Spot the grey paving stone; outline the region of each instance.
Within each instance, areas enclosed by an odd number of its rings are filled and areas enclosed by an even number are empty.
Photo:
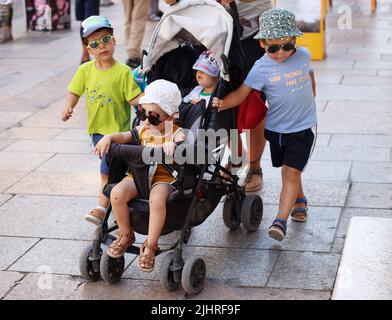
[[[41,273],[43,274],[29,274],[6,296],[4,300],[64,300],[74,293],[74,292],[82,281],[68,276],[56,275]]]
[[[13,263],[21,257],[32,247],[40,240],[38,239],[26,238],[6,237],[0,236],[0,270],[5,270],[10,267]]]
[[[0,271],[0,300],[25,276],[23,274],[16,272]]]
[[[332,290],[334,283],[335,277],[339,263],[340,255],[336,254],[332,254],[305,252],[282,252],[274,269],[270,279],[268,282],[267,287],[290,288],[316,290]]]
[[[351,162],[347,161],[318,161],[311,158],[306,168],[302,175],[303,181],[313,180],[332,181],[346,181],[348,178],[351,166]],[[281,168],[273,168],[270,161],[263,161],[263,172],[265,179],[281,180]],[[245,178],[242,175],[241,178]]]
[[[1,101],[0,108],[1,111],[6,111],[13,112],[17,111],[22,112],[33,112],[45,107],[45,106],[39,99],[23,98],[19,96],[10,96],[5,99]]]
[[[6,152],[28,152],[51,153],[90,154],[94,151],[90,145],[89,141],[85,141],[51,140],[20,140],[16,141],[12,140],[9,146],[3,150]]]
[[[91,154],[86,155],[76,154],[57,154],[38,168],[35,171],[42,172],[77,173],[99,173],[100,160],[97,155]]]
[[[11,198],[12,198],[12,195],[4,194],[0,194],[0,206],[4,204],[5,202]]]
[[[78,196],[98,196],[100,181],[99,173],[98,170],[96,174],[80,173],[57,173],[33,172],[29,174],[10,188],[6,190],[7,193],[22,194],[51,195]]]
[[[328,99],[332,97],[330,95],[333,91],[333,98],[337,100],[368,100],[375,101],[392,100],[392,95],[391,90],[389,86],[380,86],[376,87],[363,85],[364,86],[352,85],[341,85],[321,84],[317,86],[317,94],[320,99]]]
[[[59,135],[64,129],[48,128],[35,128],[17,127],[13,127],[0,133],[0,139],[51,139]]]
[[[325,108],[325,112],[332,112],[336,117],[336,114],[348,113],[362,114],[366,113],[372,116],[373,114],[378,113],[391,113],[391,101],[376,101],[378,102],[370,101],[365,101],[357,102],[359,101],[339,100],[330,100]]]
[[[65,122],[61,120],[61,113],[65,105],[65,102],[61,107],[55,106],[57,108],[49,107],[36,113],[21,123],[24,127],[45,128],[85,128],[87,123],[86,121],[87,117],[86,107],[81,106],[77,106],[72,117],[69,121]]]
[[[278,206],[264,205],[263,219],[258,231],[251,233],[247,232],[241,225],[236,231],[231,231],[224,225],[222,215],[222,205],[220,205],[212,215],[202,224],[192,230],[192,234],[190,238],[189,245],[195,246],[208,247],[237,248],[248,249],[281,250],[296,250],[318,252],[330,252],[333,240],[339,220],[341,208],[310,207],[308,222],[304,224],[293,222],[289,219],[287,236],[283,242],[276,241],[268,236],[268,230],[278,211]],[[172,236],[168,236],[161,238],[160,243],[167,245],[171,245],[178,239],[178,235],[172,233]]]
[[[92,283],[83,283],[78,289],[69,299],[74,300],[172,300],[185,300],[184,291],[180,288],[177,290],[169,292],[162,287],[158,281],[142,280],[134,280],[122,279],[119,283],[110,286],[104,285],[100,282]],[[207,279],[203,290],[195,296],[186,298],[188,300],[273,300],[277,299],[282,300],[328,300],[331,293],[328,291],[324,291],[285,289],[263,288],[249,288],[229,286],[221,283],[217,283],[212,280]]]
[[[14,271],[55,274],[66,275],[71,275],[80,277],[79,266],[79,261],[80,255],[85,248],[93,242],[89,241],[65,240],[51,239],[43,239],[32,249],[14,264],[9,270]],[[135,259],[135,255],[127,254],[125,257],[125,266],[127,266]],[[102,245],[102,250],[106,250],[106,246]]]
[[[309,205],[314,206],[339,207],[344,207],[349,186],[349,182],[330,181],[316,181],[308,180],[304,185],[304,190],[309,201]],[[260,194],[265,204],[278,204],[282,185],[281,181],[273,180],[267,180],[265,179],[263,183],[263,188]]]
[[[345,239],[344,238],[340,238],[336,237],[334,240],[331,252],[334,253],[340,254],[342,253],[345,241]]]
[[[391,86],[392,84],[392,77],[386,76],[371,76],[367,77],[355,76],[345,76],[341,83],[344,85],[350,85],[354,84],[363,85],[378,85]]]
[[[361,135],[365,134],[384,135],[389,135],[392,129],[392,113],[382,114],[375,114],[369,118],[369,114],[351,113],[342,113],[338,115],[326,112],[318,115],[319,124],[318,129],[320,133],[347,134],[357,134]]]
[[[388,209],[392,209],[392,200],[391,196],[392,192],[392,185],[390,184],[361,183],[354,183],[351,187],[349,192],[347,205],[348,207],[363,208],[373,208]]]
[[[392,135],[341,135],[337,134],[332,136],[330,144],[332,146],[360,147],[373,147],[384,148],[392,145]]]
[[[33,248],[8,269],[11,271],[30,272],[35,273],[41,273],[43,272],[51,274],[73,275],[78,276],[80,275],[79,270],[79,266],[78,262],[81,251],[90,243],[86,241],[56,240],[44,239],[37,243]]]
[[[19,180],[23,178],[24,176],[28,174],[28,172],[24,172],[20,171],[21,172],[11,171],[0,171],[0,192],[2,192],[13,185],[14,184]]]
[[[390,285],[391,280],[392,268],[390,263],[392,251],[390,246],[385,246],[386,241],[390,240],[390,236],[392,229],[392,218],[355,217],[351,220],[338,272],[332,298],[334,300],[390,300],[392,297],[392,289]]]
[[[5,126],[11,126],[19,122],[28,117],[33,113],[29,112],[20,112],[0,111],[0,125]]]
[[[359,69],[351,69],[345,68],[347,69],[337,68],[331,68],[325,69],[327,68],[315,68],[315,74],[317,78],[321,78],[324,76],[332,76],[340,74],[341,75],[363,75],[361,76],[377,75],[378,69],[374,68],[374,69],[367,68]],[[317,92],[319,91],[318,89]]]
[[[187,246],[184,250],[184,261],[191,256],[198,256],[202,257],[206,264],[207,274],[207,279],[212,279],[217,282],[238,286],[264,287],[267,281],[274,264],[278,256],[278,252],[261,250],[247,250],[223,248],[214,248],[192,247]],[[148,275],[138,270],[138,259],[136,259],[126,271],[123,278],[158,280],[160,264],[157,264],[153,273]]]
[[[381,148],[359,147],[338,147],[334,146],[322,147],[318,146],[314,151],[312,155],[312,160],[321,160],[326,161],[330,160],[347,161],[371,161],[375,162],[390,161],[391,159],[391,148]]]
[[[46,161],[53,156],[53,153],[34,153],[6,152],[2,151],[0,154],[0,171],[30,171],[37,167]]]
[[[95,227],[83,219],[84,215],[97,205],[97,198],[74,197],[17,195],[0,208],[0,218],[2,222],[0,225],[0,235],[42,238],[89,240],[92,239],[93,232]]]
[[[353,182],[359,182],[380,183],[392,183],[392,162],[371,162],[361,163],[355,162],[353,165],[350,177]]]
[[[3,139],[1,140],[0,141],[0,151],[1,151],[6,148],[10,145],[16,142],[16,140],[13,140]],[[0,126],[0,131],[1,133],[2,129]]]
[[[78,140],[91,141],[91,139],[88,134],[87,135],[86,129],[65,129],[64,131],[55,138],[55,140]]]
[[[388,218],[392,218],[392,209],[388,210],[375,209],[363,208],[345,208],[342,213],[337,232],[336,237],[343,238],[346,236],[347,231],[351,218],[356,217],[367,217]]]

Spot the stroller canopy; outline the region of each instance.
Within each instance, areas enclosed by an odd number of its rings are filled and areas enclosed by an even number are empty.
[[[221,69],[223,64],[220,55],[224,54],[228,57],[233,36],[233,19],[223,6],[216,2],[211,0],[182,0],[168,10],[162,17],[155,30],[150,43],[147,56],[144,57],[142,72],[148,72],[158,60],[161,57],[184,43],[188,43],[192,45],[203,45],[208,50],[214,52],[218,63]]]

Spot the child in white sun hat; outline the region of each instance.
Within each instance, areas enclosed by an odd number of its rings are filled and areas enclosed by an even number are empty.
[[[165,154],[173,156],[177,142],[185,141],[185,135],[181,128],[174,124],[174,117],[181,102],[181,94],[176,84],[165,80],[156,80],[146,87],[145,95],[140,98],[140,105],[136,113],[142,125],[136,127],[141,145],[153,147],[162,147]],[[142,245],[140,249],[139,268],[145,272],[150,272],[154,269],[155,259],[155,253],[158,249],[158,242],[166,217],[166,203],[169,196],[174,190],[173,184],[176,180],[169,171],[162,165],[154,165],[155,171],[151,182],[150,195],[150,211],[149,230],[147,238]],[[123,256],[128,247],[135,242],[135,236],[130,221],[128,206],[128,202],[138,196],[136,186],[132,174],[128,173],[127,177],[113,188],[110,197],[114,215],[119,228],[118,237],[107,250],[107,254],[114,259]],[[133,139],[131,131],[124,133],[115,133],[104,136],[96,146],[97,153],[101,156],[109,150],[111,143],[118,143],[122,144],[131,143]]]

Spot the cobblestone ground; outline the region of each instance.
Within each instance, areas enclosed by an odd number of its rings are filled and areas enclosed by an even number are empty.
[[[265,176],[264,186],[261,194],[265,203],[263,220],[259,231],[249,234],[242,227],[231,233],[223,224],[220,205],[204,224],[195,228],[184,255],[198,254],[204,257],[207,265],[207,282],[205,288],[196,298],[207,299],[329,299],[333,289],[349,220],[354,216],[392,217],[392,165],[392,0],[381,1],[376,14],[370,14],[370,1],[335,1],[327,19],[327,60],[313,63],[318,84],[317,99],[319,121],[317,145],[304,177],[305,190],[310,202],[310,218],[306,224],[289,223],[288,235],[281,244],[267,237],[267,229],[276,213],[280,186],[280,172],[271,167],[267,150],[262,160]],[[20,1],[15,1],[14,41],[0,46],[0,299],[185,299],[182,289],[169,293],[160,287],[157,270],[147,275],[138,271],[136,256],[127,255],[123,279],[115,285],[85,282],[79,275],[78,260],[82,249],[88,245],[94,228],[83,220],[83,215],[95,205],[99,180],[97,160],[85,131],[86,114],[83,102],[78,106],[71,121],[67,123],[60,122],[60,111],[64,105],[67,85],[78,66],[81,48],[78,38],[78,23],[74,21],[72,31],[53,33],[24,33]],[[113,6],[101,9],[113,22],[118,40],[117,57],[124,62],[122,12],[120,0]],[[352,29],[342,30],[337,27],[338,7],[347,3],[353,11]],[[147,46],[155,24],[149,23],[143,47]],[[161,246],[171,244],[175,237],[171,235],[161,238]],[[156,270],[162,261],[158,256]],[[137,237],[139,244],[144,237]]]

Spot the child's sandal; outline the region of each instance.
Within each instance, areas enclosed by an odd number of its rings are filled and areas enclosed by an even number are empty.
[[[159,249],[158,245],[154,245],[156,246],[149,244],[146,239],[141,246],[140,248],[139,267],[141,271],[146,272],[152,272],[154,268],[155,262],[155,254]],[[145,248],[147,248],[153,251],[153,254],[144,254]]]
[[[129,246],[131,246],[135,241],[135,235],[132,229],[131,232],[127,234],[122,233],[118,232],[118,236],[116,240],[112,242],[112,244],[108,247],[107,251],[107,255],[111,257],[116,259],[122,257],[125,253]],[[124,237],[128,239],[126,243],[122,244],[121,245],[121,241]]]
[[[297,208],[293,208],[290,215],[291,215],[293,221],[300,222],[305,222],[307,221],[308,209],[308,205],[307,198],[305,197],[303,198],[299,198],[296,200],[296,204],[302,203],[306,206],[304,208],[300,207]]]
[[[276,240],[281,241],[283,240],[286,234],[287,230],[287,221],[283,219],[282,219],[279,218],[275,219],[269,229],[268,234],[270,237]]]

